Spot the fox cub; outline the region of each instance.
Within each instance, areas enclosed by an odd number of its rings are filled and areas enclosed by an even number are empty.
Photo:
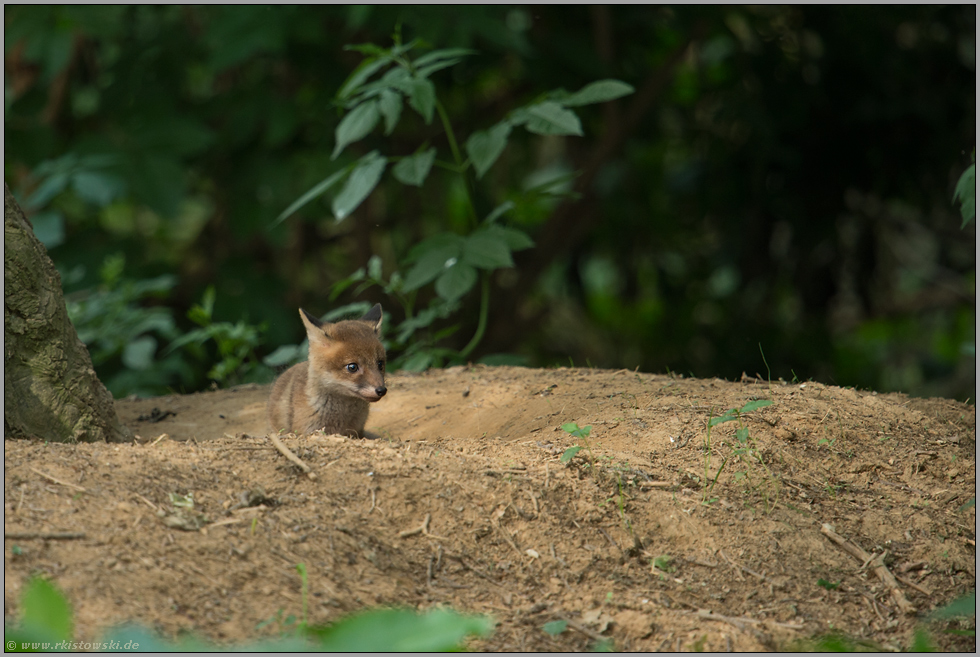
[[[386,352],[379,338],[383,316],[380,304],[376,304],[362,318],[331,323],[322,323],[303,309],[299,311],[309,339],[309,361],[295,365],[282,374],[274,383],[268,404],[268,417],[274,431],[283,430],[305,435],[318,430],[357,437],[363,436],[370,403],[378,401],[386,394],[385,377]]]

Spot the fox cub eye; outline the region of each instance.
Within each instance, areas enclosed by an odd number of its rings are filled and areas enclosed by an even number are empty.
[[[379,371],[384,371],[385,367],[385,362],[381,360],[380,359],[377,363]]]
[[[355,363],[348,363],[350,364],[346,365],[346,370],[350,373],[356,373],[358,370],[358,365]]]

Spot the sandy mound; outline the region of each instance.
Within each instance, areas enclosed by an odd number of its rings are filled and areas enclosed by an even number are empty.
[[[907,647],[923,614],[975,587],[975,507],[961,508],[975,493],[975,408],[958,402],[869,393],[809,383],[728,382],[587,369],[541,370],[479,367],[390,376],[390,394],[374,407],[367,427],[383,437],[373,441],[324,436],[283,440],[317,475],[311,480],[273,449],[265,436],[265,387],[117,402],[120,419],[142,437],[138,445],[5,443],[5,532],[84,532],[84,539],[5,539],[5,610],[15,614],[20,590],[32,572],[46,573],[66,592],[76,611],[76,635],[90,640],[111,624],[131,619],[171,636],[183,630],[233,643],[282,630],[275,618],[301,614],[299,562],[309,570],[311,621],[322,624],[360,607],[395,603],[427,608],[438,605],[493,615],[499,623],[494,635],[469,647],[492,650],[584,650],[606,636],[621,650],[761,650],[789,647],[793,641],[836,629],[890,647]],[[885,554],[883,563],[899,580],[895,590],[880,579],[873,563],[864,565],[821,531],[823,524],[870,555]],[[773,404],[712,428],[706,450],[708,419],[761,398]],[[585,444],[560,427],[571,422],[592,426],[587,445],[566,464],[560,460],[567,448]],[[937,633],[933,637],[943,649],[973,649],[974,638]],[[554,638],[540,629],[546,622],[568,620],[568,629]]]

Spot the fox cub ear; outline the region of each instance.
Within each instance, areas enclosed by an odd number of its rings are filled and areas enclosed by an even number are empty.
[[[381,304],[375,304],[365,315],[360,318],[360,321],[368,322],[372,324],[375,332],[379,335],[383,319],[383,314]]]
[[[301,308],[299,310],[300,316],[306,329],[307,335],[311,343],[318,342],[329,342],[330,337],[327,331],[327,326],[317,318]]]

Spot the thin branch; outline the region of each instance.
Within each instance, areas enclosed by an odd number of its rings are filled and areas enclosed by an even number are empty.
[[[274,434],[268,434],[268,436],[277,450],[291,462],[300,468],[311,480],[315,480],[316,476],[308,465],[300,459],[280,441],[278,437]]]

